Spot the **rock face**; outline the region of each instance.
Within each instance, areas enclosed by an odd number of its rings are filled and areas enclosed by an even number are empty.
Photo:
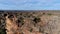
[[[53,13],[55,14],[41,12],[21,12],[13,13],[15,12],[11,12],[6,15],[5,13],[5,19],[6,27],[5,25],[6,33],[7,34],[60,34],[60,18],[59,14]]]

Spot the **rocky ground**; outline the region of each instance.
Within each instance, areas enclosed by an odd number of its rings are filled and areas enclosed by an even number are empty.
[[[46,11],[48,12],[41,11],[43,12],[39,11],[41,12],[5,12],[7,11],[3,12],[1,10],[0,15],[0,34],[60,34],[60,12],[52,12],[52,11],[50,12]]]

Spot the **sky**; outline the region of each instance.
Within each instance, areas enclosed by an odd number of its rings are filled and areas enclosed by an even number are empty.
[[[0,0],[0,10],[60,10],[60,0]]]

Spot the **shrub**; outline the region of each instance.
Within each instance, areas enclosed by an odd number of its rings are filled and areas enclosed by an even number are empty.
[[[41,20],[41,18],[35,17],[33,21],[36,23],[40,22]]]
[[[6,34],[6,29],[0,29],[0,34]]]
[[[24,25],[24,20],[23,22],[24,18],[22,17],[21,17],[17,20],[18,26],[20,26]]]
[[[34,30],[31,28],[30,31],[31,32]]]
[[[52,15],[50,12],[48,15]]]

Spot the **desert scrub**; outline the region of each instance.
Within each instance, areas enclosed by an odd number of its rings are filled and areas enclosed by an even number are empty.
[[[20,34],[24,34],[22,31]]]
[[[30,18],[32,15],[33,14],[27,13],[23,15],[25,18]]]
[[[36,23],[37,23],[41,21],[41,18],[37,17],[36,17],[32,20]]]
[[[1,17],[0,18],[0,34],[6,34],[5,24],[5,20]]]
[[[4,14],[4,17],[8,16],[6,15],[8,14]]]
[[[53,14],[49,13],[47,14],[50,16]]]
[[[6,29],[1,29],[0,27],[0,34],[6,34]]]
[[[25,18],[21,17],[20,18],[19,17],[17,21],[18,25],[19,26],[20,26],[24,25],[24,19]]]
[[[43,14],[44,15],[45,15],[44,11]]]
[[[32,28],[28,31],[32,32],[33,30],[33,28]]]
[[[37,13],[35,12],[31,13],[33,14]]]
[[[22,13],[19,14],[22,15]]]
[[[0,34],[6,34],[5,23],[6,22],[2,19],[0,19]]]
[[[9,18],[14,18],[14,14],[13,16],[12,14],[7,17]]]
[[[41,18],[37,17],[36,16],[33,20],[33,24],[35,28],[36,26],[40,21],[41,23]]]
[[[41,27],[39,27],[39,32],[44,33],[44,29]]]

